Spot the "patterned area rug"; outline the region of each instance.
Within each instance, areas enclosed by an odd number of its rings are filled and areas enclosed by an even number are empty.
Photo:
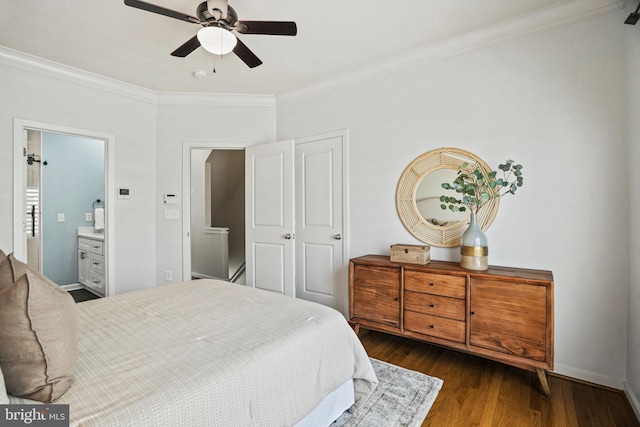
[[[372,365],[380,382],[364,406],[353,414],[345,413],[333,423],[331,427],[417,427],[421,425],[434,402],[443,384],[443,380],[371,358]]]

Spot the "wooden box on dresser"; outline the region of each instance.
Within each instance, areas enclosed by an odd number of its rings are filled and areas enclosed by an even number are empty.
[[[458,263],[437,261],[424,265],[391,262],[388,256],[368,255],[350,260],[349,278],[350,306],[349,317],[357,332],[360,327],[433,343],[536,372],[544,393],[550,395],[546,372],[553,369],[554,320],[554,286],[552,273],[548,271],[490,266],[486,271],[463,270]]]

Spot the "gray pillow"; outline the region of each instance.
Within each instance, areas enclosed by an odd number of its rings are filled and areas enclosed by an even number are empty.
[[[2,272],[7,272],[7,262],[13,272],[22,272],[10,286],[0,282],[0,364],[6,385],[6,391],[10,394],[47,403],[54,401],[62,395],[70,386],[78,350],[77,308],[73,299],[68,293],[42,275],[32,270],[9,255],[4,261],[0,262],[0,277]]]

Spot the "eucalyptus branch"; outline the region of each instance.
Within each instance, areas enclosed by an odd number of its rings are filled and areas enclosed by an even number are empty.
[[[452,190],[461,195],[461,199],[444,195],[440,197],[442,210],[448,209],[454,212],[465,212],[468,208],[471,213],[477,214],[481,207],[493,199],[501,197],[507,194],[514,194],[523,184],[522,165],[514,164],[513,160],[507,160],[504,164],[500,164],[498,169],[502,171],[502,178],[497,178],[498,171],[491,171],[487,172],[477,163],[470,165],[466,162],[459,166],[456,179],[451,183],[442,183],[442,188]],[[506,190],[501,193],[502,189]]]

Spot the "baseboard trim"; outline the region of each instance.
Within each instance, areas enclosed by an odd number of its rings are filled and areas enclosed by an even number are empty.
[[[628,384],[628,382],[624,382],[624,392],[629,402],[639,421],[640,421],[640,401]]]
[[[191,277],[199,279],[209,279],[222,280],[226,280],[215,277],[206,275],[198,273],[192,272],[191,275]]]
[[[618,390],[624,390],[624,380],[608,376],[597,374],[593,372],[583,370],[564,365],[560,365],[556,364],[553,372],[563,376],[587,382],[604,386]]]

